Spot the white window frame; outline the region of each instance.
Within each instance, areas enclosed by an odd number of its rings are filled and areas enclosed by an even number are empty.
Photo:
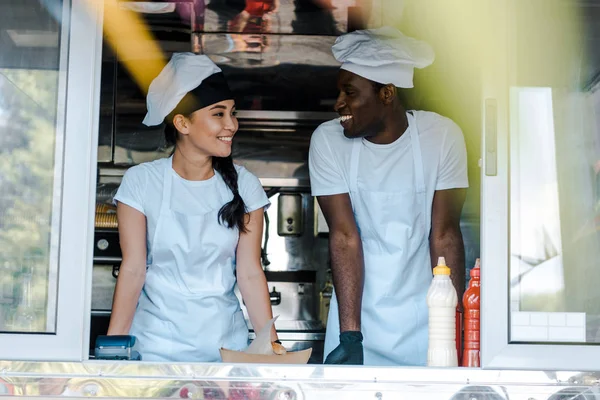
[[[509,180],[510,173],[509,146],[511,134],[517,134],[514,127],[510,127],[510,86],[515,81],[512,75],[516,65],[513,45],[517,40],[514,27],[509,25],[515,20],[512,7],[516,7],[519,0],[510,0],[506,2],[488,2],[494,9],[489,32],[494,32],[495,42],[490,44],[490,53],[483,78],[482,99],[495,99],[497,106],[496,120],[497,138],[496,148],[497,166],[497,175],[489,177],[486,173],[486,166],[494,161],[486,149],[491,148],[487,142],[486,122],[492,121],[493,117],[483,107],[482,169],[481,249],[482,267],[481,324],[481,364],[484,369],[561,370],[592,371],[599,370],[600,346],[561,344],[510,344],[509,329],[510,293],[509,288],[510,192]]]
[[[63,190],[60,196],[61,204],[58,208],[59,240],[51,240],[58,245],[57,251],[53,251],[50,262],[58,263],[58,275],[49,279],[58,281],[57,299],[54,309],[48,311],[56,316],[56,334],[40,333],[0,333],[0,359],[12,360],[82,361],[88,359],[91,303],[91,287],[96,177],[102,35],[102,0],[65,0],[62,11],[62,25],[60,62],[62,67],[59,74],[59,98],[58,120],[64,122],[57,125],[57,171],[62,173],[62,188],[57,184],[54,190]]]

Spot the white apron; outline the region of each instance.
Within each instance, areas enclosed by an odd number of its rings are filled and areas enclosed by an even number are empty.
[[[374,192],[358,187],[358,169],[362,142],[359,138],[353,142],[349,184],[351,200],[354,214],[363,244],[365,275],[362,302],[362,327],[365,365],[425,365],[427,358],[428,336],[428,312],[426,296],[432,277],[428,238],[430,221],[427,205],[423,163],[416,117],[407,112],[414,169],[397,177],[396,186],[384,192]],[[339,323],[337,299],[334,293],[331,303],[327,326],[325,345],[325,358],[339,343]]]
[[[173,172],[171,159],[165,169],[161,208],[152,240],[148,260],[146,279],[138,304],[130,333],[138,338],[142,360],[157,361],[220,362],[219,347],[237,350],[244,350],[248,343],[248,329],[237,298],[234,293],[235,278],[235,255],[239,234],[237,229],[230,229],[218,222],[218,213],[220,206],[216,209],[199,213],[189,210],[185,213],[173,210],[171,206]],[[217,186],[223,205],[233,196],[219,182],[207,190],[214,190]],[[213,179],[223,180],[216,171]]]

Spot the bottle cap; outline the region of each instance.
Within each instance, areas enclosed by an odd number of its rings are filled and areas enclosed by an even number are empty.
[[[480,276],[480,260],[481,259],[477,258],[475,264],[475,266],[471,269],[470,274],[471,278],[475,277],[479,278]]]
[[[450,275],[451,270],[450,269],[446,264],[445,259],[444,257],[439,257],[437,266],[433,269],[433,274],[436,275]]]

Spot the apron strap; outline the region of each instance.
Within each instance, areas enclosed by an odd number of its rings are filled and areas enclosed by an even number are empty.
[[[424,175],[424,170],[419,134],[417,123],[416,115],[412,112],[407,113],[408,117],[412,150],[413,154],[414,166],[416,185],[416,189],[417,193],[424,193],[426,190]]]
[[[160,210],[156,220],[155,230],[152,238],[148,237],[150,244],[149,248],[147,249],[148,253],[147,268],[153,261],[153,257],[152,255],[155,249],[158,233],[162,231],[164,220],[167,216],[167,214],[170,210],[171,203],[173,174],[172,163],[173,155],[167,159],[163,174],[163,186]],[[148,224],[146,229],[148,230]]]
[[[161,204],[161,215],[166,211],[170,210],[172,193],[173,168],[172,167],[173,156],[168,158],[168,162],[164,172],[163,187],[162,199]]]

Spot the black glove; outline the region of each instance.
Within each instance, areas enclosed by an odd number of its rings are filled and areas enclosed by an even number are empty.
[[[326,357],[325,364],[363,365],[363,347],[362,343],[363,337],[361,331],[345,331],[340,334],[340,344]]]

